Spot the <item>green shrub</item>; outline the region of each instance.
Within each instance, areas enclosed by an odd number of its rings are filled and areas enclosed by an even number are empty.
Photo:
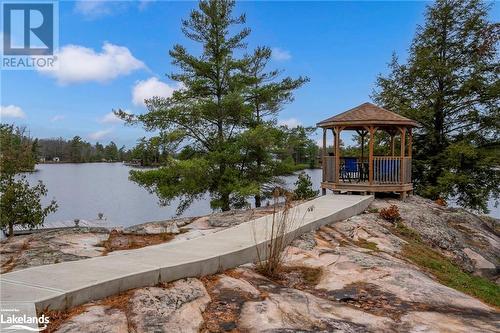
[[[312,185],[311,177],[304,172],[301,172],[298,176],[298,178],[294,185],[295,185],[294,196],[294,200],[299,200],[308,199],[316,197],[319,193],[319,191],[315,190],[313,190]]]

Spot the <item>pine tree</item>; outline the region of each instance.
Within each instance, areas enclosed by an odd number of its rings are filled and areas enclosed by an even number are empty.
[[[498,24],[492,24],[487,20],[489,5],[476,0],[462,1],[440,0],[427,8],[425,24],[418,29],[410,49],[407,64],[400,64],[395,55],[390,64],[390,75],[378,77],[374,98],[379,104],[418,121],[423,126],[415,132],[413,160],[416,189],[418,193],[430,198],[455,198],[461,206],[487,212],[487,202],[490,195],[498,200],[500,184],[499,159],[498,153],[500,146],[499,134],[500,120],[499,104],[500,88],[498,56],[497,49],[500,32]]]
[[[249,82],[243,71],[247,61],[243,56],[239,58],[234,53],[246,46],[244,41],[251,31],[247,27],[237,31],[238,26],[245,23],[245,15],[233,16],[234,1],[211,0],[199,2],[199,9],[191,11],[189,18],[182,21],[182,31],[187,38],[201,45],[203,49],[201,56],[190,55],[185,47],[176,44],[170,52],[173,62],[181,71],[168,76],[173,80],[179,82],[183,88],[174,92],[172,97],[168,98],[155,97],[146,101],[148,113],[136,117],[128,115],[124,112],[117,112],[121,117],[129,121],[142,123],[147,130],[160,131],[160,136],[169,137],[175,132],[176,140],[190,145],[196,153],[195,157],[188,160],[179,160],[169,159],[163,168],[143,172],[135,171],[131,173],[131,179],[157,194],[163,204],[168,204],[175,198],[180,198],[178,212],[182,212],[194,200],[201,197],[208,191],[211,196],[211,207],[229,211],[231,205],[241,202],[241,198],[256,192],[255,184],[241,176],[239,143],[237,137],[244,128],[244,120],[248,119],[251,111],[245,104],[242,92]]]
[[[248,123],[248,128],[244,136],[246,176],[252,179],[258,184],[258,191],[255,195],[255,206],[260,208],[262,195],[272,188],[273,183],[278,183],[278,177],[291,172],[285,161],[273,158],[280,148],[280,139],[283,135],[282,129],[276,126],[278,114],[285,104],[293,101],[293,91],[299,88],[310,79],[301,77],[294,79],[287,77],[279,80],[280,70],[265,71],[273,52],[267,47],[258,47],[249,59],[249,65],[246,69],[246,73],[251,80],[251,83],[247,90],[245,99],[252,109],[252,113]]]

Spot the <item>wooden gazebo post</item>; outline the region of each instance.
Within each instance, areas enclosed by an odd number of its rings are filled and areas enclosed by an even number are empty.
[[[412,128],[408,128],[408,140],[409,138],[408,147],[408,152],[407,154],[410,159],[412,156],[412,140],[413,142],[412,133]]]
[[[335,182],[337,183],[339,182],[340,166],[340,133],[341,129],[340,127],[336,127],[334,128],[335,138]]]
[[[325,128],[323,128],[323,143],[322,147],[323,147],[322,155],[321,159],[322,157],[321,165],[322,163],[322,176],[323,182],[327,180],[326,173],[326,165],[327,161],[326,156],[327,156],[326,141],[327,129]],[[326,193],[326,189],[324,188],[322,188],[322,194],[325,195]]]
[[[409,178],[411,183],[412,165],[411,167],[412,159],[412,144],[413,140],[412,133],[413,132],[411,127],[409,128],[408,129],[408,141],[409,139],[408,146],[408,163],[410,163],[409,172],[410,172],[410,176]],[[408,192],[411,194],[413,194],[413,190],[412,190]]]
[[[406,138],[406,127],[400,127],[401,136],[400,155],[401,160],[400,165],[400,184],[404,184],[405,174],[405,164]],[[404,191],[402,192],[401,193],[401,198],[405,198],[406,196],[406,192]]]
[[[373,167],[374,143],[375,139],[374,137],[376,129],[374,126],[370,126],[369,125],[368,130],[370,134],[369,149],[369,184],[372,185],[373,181],[373,176],[374,172]]]

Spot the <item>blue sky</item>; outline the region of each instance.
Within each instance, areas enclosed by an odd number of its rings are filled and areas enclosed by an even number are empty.
[[[145,112],[141,99],[154,94],[167,96],[178,86],[164,75],[177,70],[170,62],[168,51],[176,42],[185,45],[194,53],[199,53],[200,48],[185,38],[180,31],[180,22],[197,6],[197,2],[143,1],[119,2],[100,1],[95,2],[64,1],[59,4],[60,37],[59,41],[61,62],[66,61],[58,72],[50,74],[33,71],[2,71],[1,76],[2,121],[28,126],[33,137],[70,137],[77,135],[89,141],[108,142],[112,140],[121,145],[131,146],[145,133],[139,128],[126,127],[110,115],[111,109],[122,108],[135,113]],[[279,118],[283,123],[309,125],[369,100],[377,74],[385,72],[393,51],[404,60],[418,24],[422,24],[426,2],[245,2],[237,3],[236,13],[247,13],[247,26],[253,30],[248,40],[249,50],[261,44],[274,48],[273,68],[279,68],[292,77],[307,75],[312,81],[296,92],[296,101],[285,107]],[[499,6],[495,5],[491,15],[493,20],[499,21]]]

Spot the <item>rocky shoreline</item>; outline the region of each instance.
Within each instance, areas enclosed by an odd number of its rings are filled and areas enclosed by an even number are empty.
[[[249,210],[235,210],[197,217],[181,218],[149,222],[124,228],[88,227],[76,227],[43,231],[27,235],[22,235],[0,241],[0,274],[30,267],[84,259],[110,254],[114,251],[132,249],[164,242],[172,242],[194,238],[219,231],[224,229],[265,215],[272,214],[273,207],[263,207]]]
[[[461,209],[448,208],[413,195],[406,200],[376,199],[364,213],[301,236],[287,247],[285,265],[280,276],[270,278],[260,274],[254,265],[250,264],[212,276],[184,279],[152,287],[136,289],[63,312],[48,313],[53,320],[48,332],[382,332],[497,332],[500,323],[499,298],[500,237],[498,220],[471,214]],[[37,265],[51,261],[42,249],[49,249],[64,259],[77,260],[85,256],[103,255],[98,245],[110,235],[96,230],[75,230],[74,234],[51,232],[26,244],[19,240],[1,243],[1,252],[23,249],[15,269],[21,269],[25,260],[36,260]],[[272,212],[268,207],[257,211],[236,211],[195,218],[148,223],[129,228],[122,232],[143,235],[168,233],[173,235],[172,242],[219,230]],[[396,224],[381,218],[380,211],[394,204],[399,210],[400,218]]]

